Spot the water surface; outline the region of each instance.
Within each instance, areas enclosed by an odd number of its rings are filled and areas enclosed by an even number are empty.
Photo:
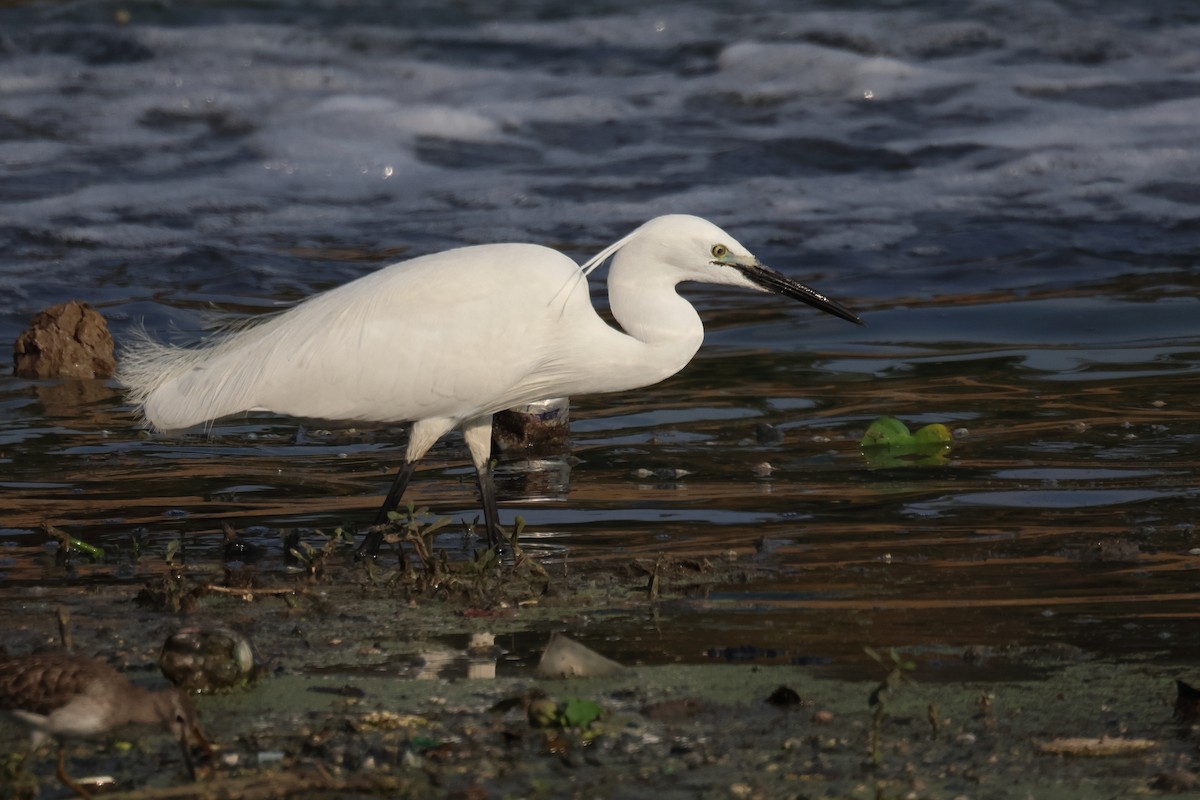
[[[11,341],[39,308],[77,296],[103,310],[119,342],[140,322],[164,339],[196,339],[214,312],[237,318],[274,310],[398,259],[464,244],[517,240],[556,246],[581,261],[653,215],[684,211],[712,218],[772,265],[857,309],[869,325],[860,329],[782,300],[705,287],[688,289],[708,325],[705,348],[682,374],[645,391],[574,399],[574,456],[538,480],[505,463],[503,519],[525,518],[530,548],[546,560],[704,555],[768,564],[770,577],[664,611],[673,624],[625,630],[629,653],[649,659],[705,659],[702,647],[768,643],[796,654],[850,658],[861,646],[1073,643],[1101,653],[1195,657],[1199,420],[1194,401],[1200,369],[1196,121],[1200,116],[1200,18],[1175,3],[1053,2],[1024,6],[943,3],[760,3],[720,4],[531,3],[500,17],[490,3],[369,4],[23,4],[0,9],[0,337]],[[366,523],[403,453],[402,429],[327,431],[269,415],[223,421],[196,437],[144,436],[114,385],[30,381],[0,376],[0,567],[5,585],[17,593],[70,580],[137,581],[154,560],[128,565],[129,538],[142,528],[152,551],[183,535],[195,560],[215,560],[223,521],[279,551],[277,530]],[[959,430],[949,461],[938,467],[869,468],[856,444],[870,420],[884,414]],[[458,520],[478,514],[464,448],[450,439],[424,461],[412,498]],[[113,562],[66,573],[47,554],[44,523],[108,547]],[[755,432],[763,422],[783,433],[779,442]]]

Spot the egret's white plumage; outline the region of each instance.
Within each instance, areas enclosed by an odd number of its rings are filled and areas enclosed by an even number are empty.
[[[480,478],[491,537],[497,524],[488,468],[491,415],[506,408],[551,397],[619,391],[657,383],[689,363],[703,340],[703,325],[694,307],[676,292],[677,284],[688,281],[724,284],[784,294],[856,323],[858,317],[833,301],[762,266],[743,246],[714,224],[693,216],[669,215],[649,221],[580,267],[564,255],[546,247],[526,244],[498,244],[459,248],[395,264],[312,298],[283,313],[199,348],[172,347],[147,340],[134,344],[123,356],[119,377],[149,423],[162,431],[185,428],[251,409],[331,421],[414,422],[405,465],[377,520],[398,500],[414,464],[446,431],[462,429]],[[611,256],[608,302],[621,331],[607,324],[592,308],[585,275]]]

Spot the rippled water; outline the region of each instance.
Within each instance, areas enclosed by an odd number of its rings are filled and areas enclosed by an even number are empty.
[[[708,325],[707,343],[689,369],[658,386],[617,396],[574,398],[574,454],[530,490],[510,464],[502,517],[524,516],[531,546],[549,558],[700,553],[764,563],[772,577],[667,611],[677,625],[630,623],[628,647],[649,657],[698,657],[695,630],[719,647],[762,642],[824,657],[861,645],[1074,642],[1102,652],[1194,653],[1197,591],[1200,331],[1197,122],[1200,118],[1200,16],[1175,3],[790,3],[726,4],[531,3],[501,18],[492,3],[342,4],[15,5],[0,9],[0,331],[11,341],[40,307],[78,296],[103,310],[119,342],[139,319],[166,338],[195,338],[212,312],[238,317],[277,308],[400,258],[463,244],[513,240],[551,244],[582,260],[649,217],[670,211],[701,214],[722,225],[769,263],[854,307],[869,324],[862,330],[778,299],[703,288],[690,290]],[[402,456],[402,431],[320,432],[273,416],[224,421],[206,438],[143,437],[114,387],[1,378],[0,389],[0,568],[13,588],[64,580],[42,543],[44,522],[119,548],[142,526],[157,544],[187,533],[198,557],[215,554],[222,520],[275,542],[274,529],[366,522]],[[962,429],[945,466],[870,469],[856,445],[868,422],[883,414]],[[413,498],[457,519],[478,514],[465,453],[455,440],[436,448],[413,486]],[[95,580],[136,578],[110,564],[82,570]],[[755,435],[761,422],[782,430],[782,442]],[[653,469],[690,471],[665,481]]]

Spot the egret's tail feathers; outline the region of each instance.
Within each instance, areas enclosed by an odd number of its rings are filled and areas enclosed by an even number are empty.
[[[146,422],[158,430],[169,431],[187,428],[250,409],[254,405],[248,399],[254,375],[243,375],[244,370],[227,370],[217,369],[229,349],[225,339],[196,347],[180,347],[156,341],[142,329],[134,329],[118,360],[117,379],[125,388],[128,400],[135,405]]]

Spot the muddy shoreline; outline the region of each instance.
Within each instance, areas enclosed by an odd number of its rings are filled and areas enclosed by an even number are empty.
[[[622,621],[635,616],[670,627],[670,609],[751,577],[754,567],[718,559],[600,562],[475,572],[470,564],[451,564],[437,585],[383,563],[370,567],[354,562],[348,547],[334,550],[314,572],[177,567],[140,582],[60,587],[5,587],[3,600],[11,625],[5,644],[14,654],[56,643],[55,609],[69,608],[76,650],[110,659],[143,683],[163,682],[155,666],[162,641],[178,628],[230,628],[252,641],[260,673],[248,686],[197,698],[205,729],[220,751],[195,784],[186,783],[176,748],[167,738],[139,730],[71,746],[68,760],[75,775],[112,774],[117,787],[105,797],[634,797],[1117,797],[1191,785],[1197,734],[1188,723],[1172,719],[1174,681],[1187,667],[1154,658],[1103,659],[1069,645],[996,651],[929,646],[896,655],[845,663],[797,658],[790,644],[705,650],[705,641],[669,660],[635,663],[615,677],[564,680],[537,677],[536,660],[553,630],[577,637],[599,652],[619,652]],[[9,771],[9,796],[62,797],[49,757],[30,762],[41,794],[30,794],[29,774]],[[599,710],[582,724],[532,713],[532,704],[561,708],[575,699]],[[1113,753],[1050,752],[1048,743],[1072,740],[1113,742]],[[8,751],[23,748],[22,730],[6,723],[0,730]],[[170,607],[183,596],[185,611]]]

